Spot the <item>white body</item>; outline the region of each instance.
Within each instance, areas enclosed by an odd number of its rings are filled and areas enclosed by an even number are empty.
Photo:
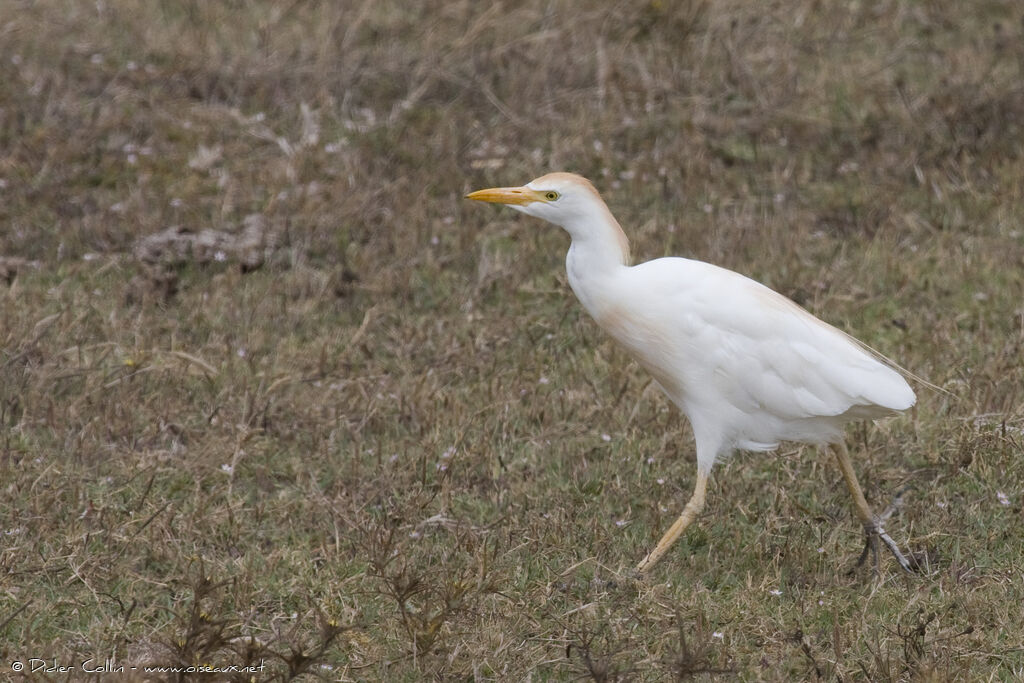
[[[742,275],[702,262],[679,258],[662,258],[633,267],[621,266],[602,278],[587,277],[570,249],[567,265],[571,287],[595,321],[652,374],[665,393],[687,415],[693,427],[700,467],[710,469],[716,457],[733,449],[771,450],[782,440],[816,443],[832,442],[840,438],[843,426],[848,420],[881,417],[911,407],[915,395],[899,374],[870,355],[843,333],[812,316],[785,297]]]
[[[747,277],[706,263],[682,258],[663,258],[629,267],[628,240],[591,183],[576,175],[554,172],[519,188],[497,188],[470,194],[470,198],[502,203],[562,226],[573,238],[566,262],[569,284],[591,317],[651,373],[670,399],[689,417],[695,435],[699,470],[708,473],[717,457],[734,449],[771,450],[784,440],[813,443],[836,442],[846,421],[882,417],[908,408],[916,402],[914,393],[902,376],[869,353],[854,339],[818,319],[784,297]]]

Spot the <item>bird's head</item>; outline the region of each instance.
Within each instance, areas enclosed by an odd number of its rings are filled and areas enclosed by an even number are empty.
[[[571,173],[557,172],[542,176],[520,187],[489,188],[465,195],[470,199],[506,205],[521,212],[546,220],[563,228],[570,234],[574,244],[591,244],[590,252],[597,255],[596,260],[615,264],[629,265],[629,243],[623,231],[594,187],[587,179]]]
[[[479,190],[465,196],[469,199],[507,205],[514,209],[564,227],[580,218],[607,210],[602,199],[589,181],[582,177],[571,173],[558,172],[545,175],[534,180],[521,187],[504,187]]]

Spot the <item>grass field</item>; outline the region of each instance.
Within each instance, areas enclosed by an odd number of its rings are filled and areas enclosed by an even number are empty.
[[[1024,6],[1008,0],[843,2],[442,2],[76,2],[0,0],[0,675],[33,658],[74,668],[45,678],[80,681],[85,660],[112,661],[137,680],[259,680],[1020,680],[1024,664]],[[947,393],[916,385],[919,403],[910,415],[848,431],[868,500],[878,508],[909,484],[908,503],[887,528],[929,568],[907,577],[886,557],[881,580],[851,568],[863,541],[847,492],[829,455],[790,445],[771,455],[738,454],[714,470],[705,514],[647,579],[636,583],[626,575],[686,503],[696,470],[688,424],[582,311],[565,282],[566,235],[551,225],[461,198],[472,188],[520,184],[554,169],[590,176],[630,235],[638,261],[669,254],[705,259],[757,278],[899,361]],[[219,674],[146,673],[142,666],[260,667]]]

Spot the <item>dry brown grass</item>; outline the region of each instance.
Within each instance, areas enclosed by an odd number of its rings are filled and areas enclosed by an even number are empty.
[[[7,1],[0,12],[0,643],[0,669],[35,656],[78,667],[89,657],[130,665],[266,665],[256,679],[394,680],[477,679],[1013,680],[1024,672],[1022,623],[1024,246],[1024,14],[1015,2],[756,3],[382,2],[205,3]],[[838,473],[811,449],[788,449],[773,457],[740,455],[715,469],[707,512],[646,584],[622,578],[683,504],[694,472],[688,426],[573,302],[562,272],[565,236],[543,224],[463,202],[464,191],[566,169],[592,177],[645,259],[671,253],[703,258],[754,276],[888,353],[954,395],[922,390],[914,415],[851,432],[869,499],[877,504],[908,483],[914,495],[890,531],[932,564],[926,577],[846,575],[860,538]],[[139,238],[173,228],[230,239],[255,214],[266,228],[258,259],[215,247],[201,258],[137,259]],[[137,669],[135,678],[191,678]]]

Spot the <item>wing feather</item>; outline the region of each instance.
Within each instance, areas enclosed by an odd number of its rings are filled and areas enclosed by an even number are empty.
[[[618,324],[605,327],[655,375],[670,394],[685,402],[689,394],[710,406],[717,397],[721,410],[738,410],[741,414],[735,420],[763,418],[780,423],[817,418],[875,418],[909,408],[916,401],[912,390],[900,374],[867,351],[855,339],[820,320],[781,295],[749,278],[712,265],[687,259],[665,258],[632,267],[630,281],[623,283],[625,310],[620,312]]]

